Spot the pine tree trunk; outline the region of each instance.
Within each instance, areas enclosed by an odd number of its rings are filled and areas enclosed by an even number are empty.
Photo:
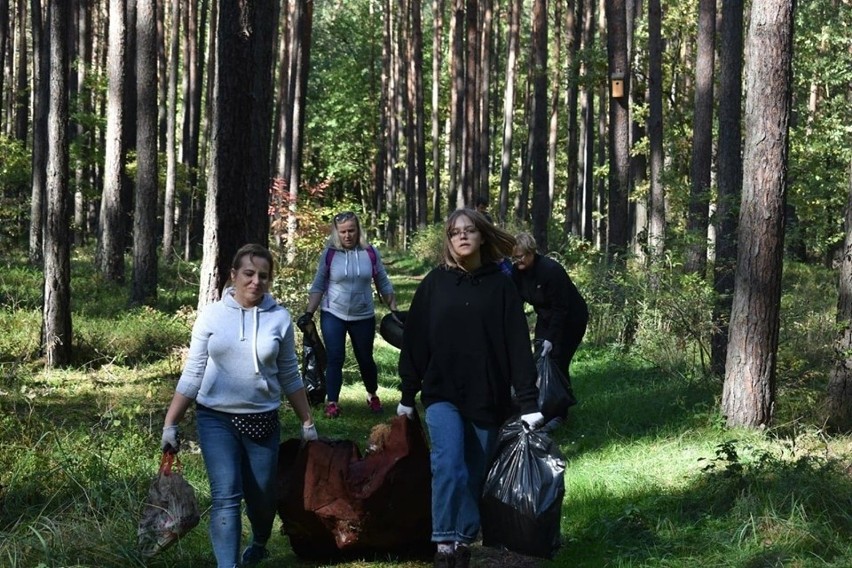
[[[627,25],[625,0],[606,1],[608,68],[609,80],[618,79],[622,80],[622,92],[620,96],[615,96],[610,88],[609,131],[608,221],[607,255],[610,260],[618,259],[622,260],[627,249],[628,235],[628,194],[630,185],[629,172],[630,161],[629,150],[629,134],[630,122],[628,104],[630,97]]]
[[[107,76],[108,84],[106,118],[104,185],[101,201],[100,222],[100,230],[96,260],[99,271],[107,281],[124,282],[124,250],[126,219],[122,202],[122,195],[125,172],[124,167],[125,151],[123,122],[124,118],[124,99],[126,76],[125,56],[126,26],[124,0],[109,0],[109,14]]]
[[[69,186],[68,121],[69,121],[67,35],[69,14],[66,2],[51,2],[49,6],[50,28],[50,96],[48,120],[47,197],[45,236],[45,251],[42,342],[47,366],[51,368],[69,363],[71,359],[72,336],[70,272],[70,233],[68,223]]]
[[[791,105],[791,71],[794,0],[765,0],[752,4],[747,47],[745,122],[742,205],[740,215],[737,263],[722,403],[722,412],[729,426],[762,427],[771,424],[774,410],[784,228],[784,213]]]
[[[743,0],[724,0],[720,28],[719,65],[720,71],[718,165],[716,210],[714,216],[716,224],[716,236],[714,270],[714,286],[718,300],[714,308],[714,318],[717,328],[711,339],[711,369],[717,375],[724,376],[730,314],[734,289],[734,273],[737,253],[736,234],[742,179],[741,132],[743,21]]]
[[[49,56],[48,45],[49,37],[44,31],[40,0],[31,0],[34,82],[33,120],[32,180],[30,210],[29,251],[28,258],[35,265],[41,265],[43,258],[43,235],[45,208],[46,182],[46,168],[48,141],[47,122],[49,103]],[[2,92],[2,79],[0,79],[0,92]]]
[[[136,82],[137,94],[137,158],[136,187],[133,230],[133,271],[130,301],[132,305],[154,304],[157,297],[158,266],[157,259],[157,224],[158,170],[157,51],[156,0],[138,0],[137,27],[135,31],[137,38]]]
[[[826,410],[826,421],[834,431],[849,432],[852,428],[852,162],[850,162],[849,175],[849,189],[846,208],[845,223],[845,238],[839,273],[839,290],[836,321],[842,329],[835,343],[835,362],[829,380]]]
[[[547,147],[548,133],[547,129],[548,117],[547,92],[547,45],[548,37],[546,0],[534,0],[533,7],[532,51],[532,77],[533,93],[531,113],[532,118],[530,131],[531,143],[530,161],[533,198],[532,208],[533,234],[540,250],[548,251],[547,223],[549,218],[550,204],[548,188],[548,158]]]

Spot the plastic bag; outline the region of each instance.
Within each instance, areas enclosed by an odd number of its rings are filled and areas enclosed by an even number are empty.
[[[552,558],[561,546],[560,533],[561,507],[564,496],[564,480],[565,460],[549,436],[541,432],[532,430],[525,426],[519,418],[513,418],[502,427],[498,437],[496,456],[489,469],[484,486],[481,507],[481,519],[483,544],[487,546],[503,547],[515,552],[545,558]]]
[[[297,324],[303,333],[302,364],[302,376],[309,402],[313,407],[323,403],[327,394],[325,377],[326,359],[326,354],[324,346],[320,338],[313,320],[309,320],[305,325]]]
[[[404,325],[408,311],[397,311],[385,315],[381,320],[379,330],[381,337],[391,345],[400,349],[402,349]]]
[[[578,404],[568,380],[549,355],[540,355],[537,350],[536,366],[538,375],[539,396],[538,401],[540,411],[548,421],[556,417],[565,417],[569,407]]]
[[[157,476],[152,480],[142,511],[137,533],[139,550],[143,557],[152,557],[173,544],[197,525],[200,520],[200,513],[196,496],[194,490],[181,473],[181,465],[175,454],[164,452],[161,461]]]

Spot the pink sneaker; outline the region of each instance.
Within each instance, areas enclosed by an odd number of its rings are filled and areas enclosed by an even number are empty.
[[[379,398],[377,395],[373,395],[367,398],[367,404],[371,412],[378,413],[382,412],[383,408]]]
[[[327,418],[338,418],[341,413],[341,409],[336,402],[329,402],[325,407],[324,413]]]

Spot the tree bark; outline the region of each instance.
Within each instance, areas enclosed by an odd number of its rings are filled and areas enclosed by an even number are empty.
[[[220,5],[217,32],[208,191],[205,212],[204,250],[199,297],[199,307],[217,300],[229,278],[232,257],[240,246],[247,243],[268,244],[268,191],[269,185],[274,27],[277,20],[273,2],[247,1],[239,3],[225,2]]]
[[[513,135],[516,73],[519,47],[521,13],[523,4],[522,0],[510,0],[511,4],[507,40],[506,80],[504,92],[502,148],[501,155],[501,179],[499,199],[499,220],[503,224],[508,217],[509,199],[509,189],[511,174]]]
[[[707,231],[708,227],[712,153],[713,93],[715,43],[716,0],[699,0],[699,15],[695,72],[695,92],[693,130],[691,183],[687,224],[688,244],[684,270],[704,276],[707,260]]]
[[[15,53],[17,57],[15,76],[16,80],[15,111],[15,138],[20,141],[26,146],[29,122],[29,93],[27,61],[26,32],[26,23],[27,15],[26,0],[18,0]]]
[[[438,223],[445,217],[442,211],[441,190],[441,145],[440,130],[441,126],[440,111],[440,86],[442,59],[442,43],[444,0],[432,0],[433,25],[432,64],[431,109],[431,124],[433,196],[433,222]]]
[[[608,223],[607,255],[610,260],[623,259],[627,249],[628,235],[628,193],[630,185],[629,173],[630,161],[629,152],[630,148],[629,133],[630,124],[628,104],[630,97],[627,25],[625,0],[606,1],[608,67],[609,79],[620,78],[623,86],[622,95],[616,97],[610,88],[609,131]]]
[[[533,235],[540,251],[547,252],[548,246],[547,227],[550,209],[550,198],[548,190],[548,175],[547,132],[548,116],[547,93],[547,43],[548,39],[547,16],[547,0],[534,0],[533,7],[532,49],[533,50],[532,73],[533,93],[531,115],[532,119],[530,132],[531,140],[531,151],[530,158],[533,199],[532,207]]]
[[[717,192],[716,210],[714,216],[716,227],[715,259],[713,267],[714,287],[717,297],[713,317],[717,328],[711,339],[711,371],[724,377],[730,315],[734,288],[734,273],[737,254],[736,236],[742,183],[741,122],[743,41],[743,0],[722,0],[719,55],[720,59],[719,124]]]
[[[71,303],[70,236],[68,220],[69,186],[68,122],[69,118],[68,81],[69,64],[67,55],[69,10],[66,2],[51,2],[49,6],[50,28],[50,97],[48,117],[47,201],[46,205],[45,252],[42,343],[47,367],[52,368],[71,362],[72,334]]]
[[[157,33],[156,0],[138,0],[137,26],[135,31],[137,38],[137,58],[136,62],[137,76],[137,159],[136,188],[133,233],[133,275],[130,301],[131,305],[151,305],[156,301],[158,276],[157,245],[158,154],[157,149],[158,132],[157,87]]]
[[[171,26],[169,30],[168,85],[166,99],[167,112],[166,117],[166,148],[167,168],[164,201],[162,257],[169,263],[174,257],[175,207],[176,179],[177,172],[176,141],[177,99],[177,87],[179,71],[178,67],[179,63],[180,15],[180,0],[171,0]]]
[[[830,375],[826,405],[826,422],[834,431],[845,432],[852,430],[852,160],[849,169],[849,184],[845,220],[845,234],[844,247],[839,270],[839,289],[836,320],[841,330],[835,343],[834,367]]]
[[[45,210],[47,150],[48,145],[47,119],[49,104],[49,76],[50,66],[48,45],[49,35],[44,30],[40,0],[31,0],[31,5],[34,81],[33,114],[32,180],[30,210],[29,252],[28,259],[35,265],[41,265],[43,258],[43,234]]]
[[[124,250],[126,219],[122,202],[123,187],[125,174],[124,163],[125,151],[123,122],[124,118],[124,100],[126,76],[125,55],[126,37],[125,0],[109,0],[109,17],[107,69],[108,85],[107,100],[104,175],[104,186],[101,199],[100,226],[96,264],[103,277],[108,281],[121,283],[124,279]]]
[[[650,170],[648,247],[650,254],[650,262],[655,265],[661,263],[665,245],[666,218],[664,186],[662,180],[664,165],[663,128],[662,39],[661,35],[662,15],[660,0],[649,0],[648,8],[649,48],[649,112],[648,125]]]
[[[722,412],[729,426],[759,427],[770,425],[774,410],[784,228],[784,213],[791,105],[791,71],[794,0],[765,0],[752,4],[747,44],[745,126],[743,191],[735,283],[722,403]]]
[[[9,37],[9,0],[0,0],[0,106],[4,106],[5,83],[6,69],[5,61]],[[4,132],[5,126],[3,122],[5,118],[5,113],[0,108],[0,132]]]

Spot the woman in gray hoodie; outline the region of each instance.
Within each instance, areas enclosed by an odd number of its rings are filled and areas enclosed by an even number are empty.
[[[321,328],[327,355],[326,381],[327,385],[327,402],[324,414],[330,418],[337,418],[341,411],[338,403],[342,382],[342,371],[345,355],[345,342],[347,333],[352,341],[353,350],[367,394],[367,405],[372,412],[381,412],[382,406],[376,393],[378,385],[378,371],[373,355],[376,322],[372,291],[373,282],[386,305],[393,311],[397,310],[394,290],[377,250],[365,240],[358,217],[351,210],[335,215],[332,221],[331,232],[326,246],[320,255],[317,271],[309,292],[307,309],[303,317],[305,322],[312,317],[317,308],[321,308]]]
[[[264,246],[249,244],[241,248],[234,257],[231,272],[232,286],[225,289],[221,300],[204,307],[194,323],[188,357],[165,418],[162,439],[163,451],[177,452],[179,448],[178,425],[192,401],[196,402],[197,434],[210,484],[212,502],[209,530],[218,568],[237,567],[241,532],[241,502],[245,498],[253,539],[242,555],[242,566],[252,566],[268,556],[266,548],[276,513],[276,479],[280,429],[278,413],[282,395],[287,397],[300,421],[303,441],[316,439],[317,435],[296,358],[293,324],[290,314],[268,292],[272,276],[273,258]]]

